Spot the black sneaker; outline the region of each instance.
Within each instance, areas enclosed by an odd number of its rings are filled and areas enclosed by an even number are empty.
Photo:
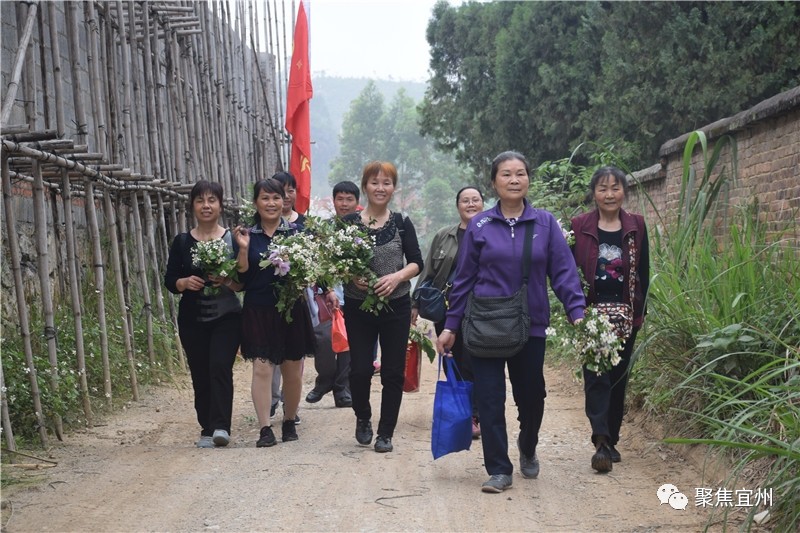
[[[378,435],[375,442],[374,448],[376,452],[381,453],[385,453],[393,451],[393,446],[390,437]]]
[[[294,441],[298,440],[298,435],[296,431],[295,425],[296,425],[294,420],[284,420],[282,424],[282,441],[285,442]]]
[[[258,447],[269,447],[273,446],[277,444],[276,438],[270,426],[263,426],[260,431],[260,437],[255,445]]]
[[[612,445],[609,446],[609,447],[611,459],[613,463],[617,463],[621,462],[621,455],[619,451]]]
[[[373,429],[372,431],[371,421],[368,419],[357,419],[357,424],[355,434],[356,439],[358,443],[362,445],[367,446],[371,443],[373,435]]]
[[[613,468],[613,466],[610,449],[607,443],[603,441],[598,444],[595,453],[591,459],[591,467],[600,473],[605,473],[610,472]]]

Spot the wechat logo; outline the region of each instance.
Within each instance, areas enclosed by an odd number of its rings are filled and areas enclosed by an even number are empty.
[[[675,485],[669,484],[663,484],[657,491],[657,496],[660,502],[660,505],[669,504],[674,510],[685,510],[688,504],[688,499]]]

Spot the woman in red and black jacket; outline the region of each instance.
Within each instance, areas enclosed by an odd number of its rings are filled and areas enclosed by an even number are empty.
[[[584,368],[585,410],[592,428],[592,441],[596,449],[591,461],[592,468],[600,472],[610,472],[613,463],[622,459],[616,448],[623,416],[625,393],[635,338],[646,314],[645,302],[649,284],[649,248],[646,225],[642,216],[624,211],[622,207],[628,188],[626,176],[620,169],[608,166],[598,169],[591,178],[590,190],[597,209],[572,219],[572,228],[575,238],[573,252],[578,268],[582,270],[588,289],[587,304],[592,305],[602,302],[615,302],[627,304],[632,308],[633,324],[632,333],[626,338],[620,354],[621,362],[609,372],[599,375]]]

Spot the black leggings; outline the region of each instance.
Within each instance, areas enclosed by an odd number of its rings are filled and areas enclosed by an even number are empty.
[[[370,396],[371,381],[374,374],[373,359],[376,341],[380,341],[381,353],[381,365],[380,376],[382,387],[380,419],[377,430],[379,436],[392,437],[396,426],[402,399],[406,352],[410,327],[410,299],[407,295],[390,301],[391,310],[381,310],[378,315],[358,309],[363,301],[346,298],[344,308],[345,323],[350,347],[350,388],[353,404],[353,409],[358,419],[371,419],[372,415]]]
[[[202,436],[211,436],[216,429],[224,429],[230,433],[233,397],[233,379],[232,370],[236,355],[239,348],[241,331],[240,313],[231,313],[211,322],[195,322],[180,325],[179,332],[180,340],[188,360],[194,392],[194,404]]]

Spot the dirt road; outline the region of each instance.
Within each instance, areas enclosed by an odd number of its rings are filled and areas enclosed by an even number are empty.
[[[620,450],[624,458],[609,475],[595,474],[589,463],[588,423],[583,413],[581,385],[572,381],[567,368],[547,368],[548,396],[538,452],[542,470],[538,480],[526,480],[515,471],[512,489],[498,495],[480,493],[480,485],[486,478],[479,441],[471,450],[431,460],[430,433],[436,366],[424,363],[422,392],[405,395],[392,453],[383,454],[355,445],[353,410],[335,408],[329,394],[318,404],[301,403],[300,441],[255,449],[258,430],[249,396],[250,365],[240,361],[236,364],[233,441],[227,449],[198,449],[193,446],[198,434],[188,383],[151,390],[144,399],[90,430],[72,435],[49,454],[58,464],[36,488],[4,492],[3,531],[550,531],[699,531],[707,520],[707,511],[694,505],[694,488],[703,486],[702,475],[626,420]],[[678,486],[690,501],[684,511],[660,504],[655,491],[665,482]],[[506,405],[511,443],[518,435],[513,405]],[[315,374],[310,360],[306,366],[304,394],[311,388]],[[379,398],[379,379],[373,380],[373,407]],[[510,455],[516,466],[518,456],[515,448]]]

